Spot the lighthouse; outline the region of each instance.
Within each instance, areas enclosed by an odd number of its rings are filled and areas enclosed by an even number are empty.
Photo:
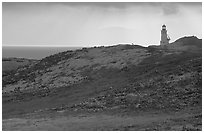
[[[161,34],[161,38],[160,45],[165,45],[169,44],[170,37],[167,35],[166,25],[163,25],[162,27]]]

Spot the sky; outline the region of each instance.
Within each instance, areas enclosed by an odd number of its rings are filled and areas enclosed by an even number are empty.
[[[197,36],[198,38],[202,38],[202,2],[189,3],[185,2],[186,3],[167,2],[163,3],[155,2],[147,2],[143,3],[139,2],[128,3],[124,2],[90,3],[77,3],[69,2],[53,3],[47,2],[35,3],[27,2],[29,3],[21,2],[3,2],[2,11],[2,46],[51,46],[56,47],[60,46],[73,47],[79,47],[106,46],[116,44],[121,44],[132,43],[144,46],[155,44],[159,44],[161,27],[164,23],[167,27],[167,30],[172,42],[184,36]]]

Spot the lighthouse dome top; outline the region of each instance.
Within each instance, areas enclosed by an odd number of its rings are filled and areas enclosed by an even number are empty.
[[[166,25],[163,25],[162,28],[162,30],[166,30]]]

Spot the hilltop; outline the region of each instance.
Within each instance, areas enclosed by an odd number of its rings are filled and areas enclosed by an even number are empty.
[[[177,112],[183,114],[187,114],[187,116],[182,116],[181,121],[189,120],[185,123],[181,122],[176,122],[179,127],[172,126],[172,121],[166,121],[167,124],[158,122],[150,126],[145,127],[140,127],[133,125],[129,127],[125,125],[116,128],[119,130],[138,130],[150,128],[149,130],[157,129],[158,130],[174,130],[174,128],[179,128],[179,130],[200,130],[200,126],[202,114],[201,112],[202,102],[202,40],[193,36],[181,38],[167,46],[154,46],[144,47],[137,45],[118,45],[106,47],[102,47],[84,48],[79,50],[62,52],[42,59],[31,65],[19,67],[16,71],[12,71],[9,75],[3,77],[3,118],[21,117],[25,114],[29,114],[29,118],[37,115],[44,116],[49,116],[54,114],[59,116],[58,112],[62,112],[63,115],[75,113],[103,113],[111,115],[117,114],[130,115],[156,112],[160,114],[167,113],[173,113]],[[107,129],[114,130],[113,128]],[[160,127],[157,125],[163,125]],[[186,113],[181,113],[183,111]]]
[[[5,72],[15,70],[21,66],[31,65],[32,64],[37,62],[37,60],[32,59],[18,58],[8,58],[4,57],[6,58],[2,58],[2,71]]]

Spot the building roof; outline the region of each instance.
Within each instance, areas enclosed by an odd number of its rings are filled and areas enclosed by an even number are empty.
[[[166,27],[166,25],[161,26],[164,27]]]

